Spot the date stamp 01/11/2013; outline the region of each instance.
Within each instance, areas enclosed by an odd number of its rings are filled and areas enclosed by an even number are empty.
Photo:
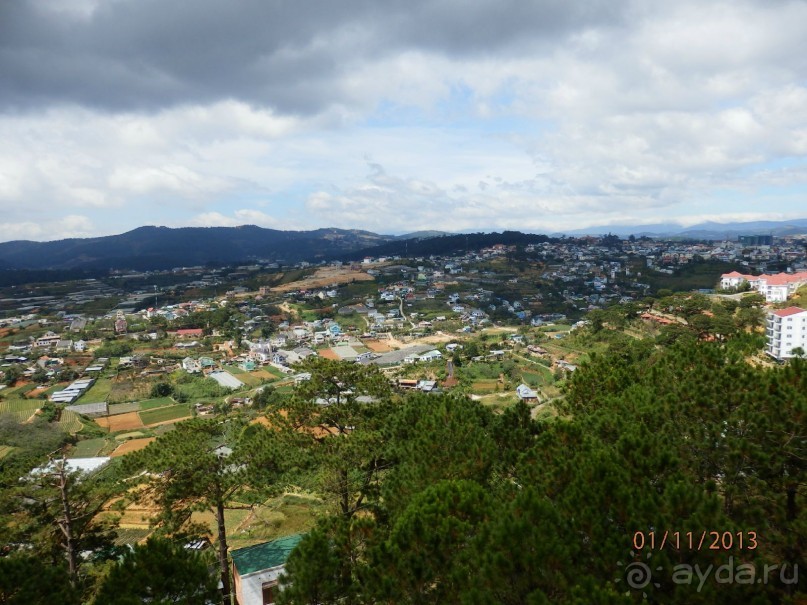
[[[685,531],[638,531],[634,532],[632,542],[634,550],[638,551],[647,550],[661,550],[665,548],[676,550],[721,550],[725,551],[734,549],[743,550],[755,550],[758,546],[758,539],[756,531]]]

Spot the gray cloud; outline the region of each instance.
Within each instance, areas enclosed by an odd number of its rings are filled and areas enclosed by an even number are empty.
[[[623,3],[603,0],[570,3],[563,0],[437,0],[341,0],[337,3],[324,0],[176,0],[109,0],[83,12],[58,11],[37,1],[2,2],[0,21],[0,106],[20,110],[56,104],[77,104],[108,110],[151,110],[181,104],[208,103],[231,98],[293,114],[308,114],[352,100],[339,81],[360,66],[408,50],[458,58],[526,52],[538,45],[557,41],[588,27],[616,22],[621,16]]]

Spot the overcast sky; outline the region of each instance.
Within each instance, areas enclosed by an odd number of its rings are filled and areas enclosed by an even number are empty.
[[[335,226],[398,234],[421,229],[550,232],[593,225],[807,218],[807,2],[770,0],[635,0],[0,0],[0,240],[81,237],[119,233],[142,225],[217,226],[251,224],[284,230]]]

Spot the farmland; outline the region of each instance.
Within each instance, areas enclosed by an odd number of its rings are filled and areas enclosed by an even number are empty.
[[[158,408],[140,412],[140,417],[144,425],[148,426],[175,420],[187,418],[191,416],[191,411],[188,405],[182,404]]]

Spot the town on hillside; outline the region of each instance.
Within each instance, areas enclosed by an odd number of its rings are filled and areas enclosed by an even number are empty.
[[[382,491],[380,467],[361,476],[370,459],[343,447],[368,419],[356,411],[387,401],[467,401],[492,419],[509,419],[519,409],[534,426],[572,415],[578,378],[608,355],[644,344],[651,351],[698,343],[718,344],[758,371],[774,371],[807,353],[807,237],[744,237],[730,241],[674,241],[607,235],[522,245],[498,245],[442,256],[365,258],[359,261],[299,262],[253,259],[235,266],[180,267],[156,271],[111,270],[105,277],[0,287],[0,457],[5,479],[32,499],[71,477],[115,477],[86,509],[105,548],[130,549],[160,535],[186,535],[185,545],[221,563],[213,590],[232,595],[240,605],[272,603],[278,597],[285,563],[297,546],[335,515],[370,515],[363,505]],[[194,462],[188,447],[226,479],[176,500],[160,486]],[[317,452],[280,463],[254,454],[275,433],[310,442]],[[86,549],[68,545],[69,575],[73,580],[101,554],[88,539]],[[31,539],[23,520],[34,513],[14,501],[2,519],[21,543]],[[345,482],[366,478],[362,487],[338,489],[338,480],[321,482],[332,471]],[[355,461],[356,476],[336,467],[334,459]],[[247,471],[266,478],[257,486],[243,477]],[[183,461],[165,465],[166,452]],[[56,511],[64,528],[70,515]],[[226,495],[211,501],[213,487]],[[179,514],[180,501],[194,503]]]

